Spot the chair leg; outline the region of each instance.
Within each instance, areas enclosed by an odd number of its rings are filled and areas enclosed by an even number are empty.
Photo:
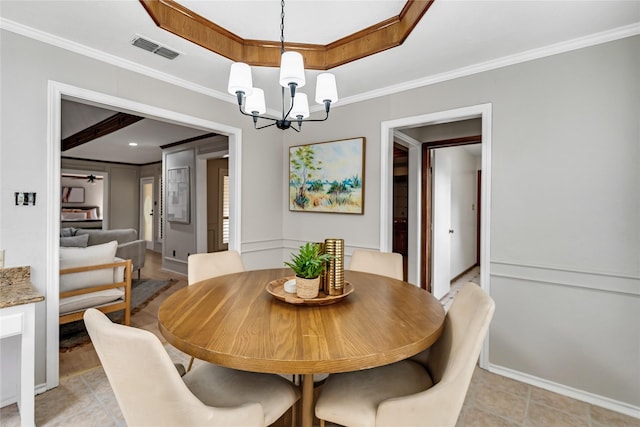
[[[319,420],[320,422],[320,427],[325,427],[325,420],[321,420],[323,419]]]
[[[194,357],[191,357],[191,358],[188,365],[186,372],[189,372],[191,369],[194,362]]]
[[[291,408],[291,413],[292,417],[291,422],[291,427],[296,427],[297,425],[297,421],[296,416],[297,418],[297,413],[296,408],[298,404],[298,402],[296,402]]]

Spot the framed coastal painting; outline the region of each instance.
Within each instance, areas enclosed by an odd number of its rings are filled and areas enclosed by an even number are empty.
[[[356,138],[289,147],[289,211],[353,214],[364,214],[365,137]]]

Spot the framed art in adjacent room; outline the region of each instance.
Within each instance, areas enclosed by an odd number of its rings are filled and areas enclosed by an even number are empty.
[[[354,138],[289,147],[289,211],[355,214],[364,214],[365,137]]]
[[[61,195],[61,203],[84,203],[85,199],[85,189],[81,187],[68,187],[64,186],[66,187],[62,187]]]
[[[190,185],[189,166],[170,168],[167,171],[167,220],[171,222],[183,223],[190,224]]]

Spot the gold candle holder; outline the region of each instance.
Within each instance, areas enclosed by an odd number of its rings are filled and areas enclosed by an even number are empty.
[[[328,295],[342,295],[344,288],[344,239],[331,238],[329,239],[325,239],[324,248],[325,246],[325,252],[333,256],[332,258],[328,263],[325,276],[324,285],[324,292]]]
[[[323,292],[325,288],[326,275],[327,269],[325,268],[321,274],[320,276],[319,285],[319,292]],[[324,242],[316,242],[316,244],[320,247],[320,251],[321,255],[326,253],[325,246]]]

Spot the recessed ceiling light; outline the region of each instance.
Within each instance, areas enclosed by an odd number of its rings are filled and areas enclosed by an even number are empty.
[[[129,144],[128,145],[132,147],[138,146],[138,143],[136,142],[129,142]]]

